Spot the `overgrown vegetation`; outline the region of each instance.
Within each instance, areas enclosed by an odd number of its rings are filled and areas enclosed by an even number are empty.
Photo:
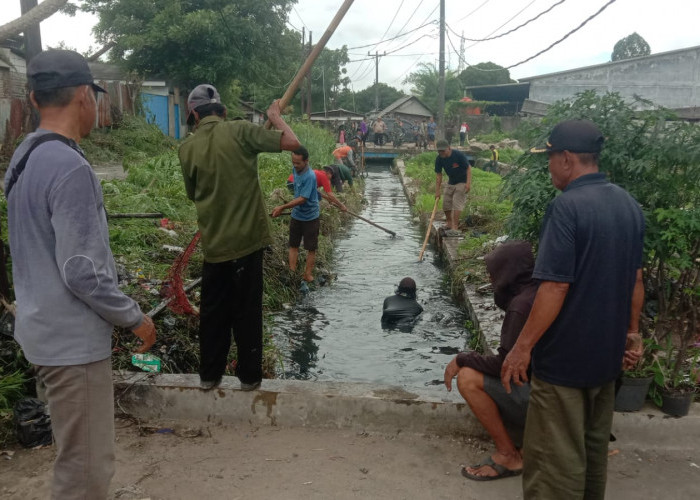
[[[104,131],[96,131],[82,144],[91,162],[98,164],[123,162],[127,171],[127,179],[102,181],[107,214],[130,213],[162,213],[167,220],[109,218],[111,245],[124,291],[138,302],[145,312],[161,303],[160,288],[177,254],[171,247],[186,247],[197,230],[195,205],[186,197],[175,142],[163,136],[158,129],[137,118],[128,118],[122,126]],[[151,351],[161,358],[163,372],[188,373],[197,372],[198,363],[197,318],[173,315],[167,310],[155,318],[159,338]],[[288,216],[271,220],[274,243],[264,257],[264,310],[269,313],[296,299],[301,276],[292,275],[287,267]],[[0,376],[0,420],[4,419],[3,404],[10,408],[17,396],[16,387],[21,387],[20,395],[30,393],[28,367],[15,341],[9,340],[0,344]],[[292,196],[286,189],[286,181],[292,169],[289,153],[259,155],[260,182],[270,210],[284,200],[289,201]],[[314,125],[299,123],[291,125],[301,141],[309,149],[312,166],[316,167],[333,162],[331,153],[335,145],[334,138],[327,132]],[[330,268],[333,245],[331,236],[341,230],[349,217],[323,201],[321,233],[317,255],[317,270],[321,274]],[[114,348],[113,364],[115,369],[131,369],[131,354],[138,341],[130,331],[115,329],[113,342]],[[280,359],[270,336],[267,322],[264,339],[264,370],[267,376],[275,375]],[[358,179],[354,188],[337,195],[352,211],[359,211],[361,204],[362,181]],[[199,277],[201,270],[202,254],[198,250],[192,256],[183,278],[187,281]],[[199,294],[195,291],[189,295],[192,303],[197,306]],[[305,252],[301,251],[300,269],[303,269]],[[235,346],[230,353],[230,359],[235,359]]]

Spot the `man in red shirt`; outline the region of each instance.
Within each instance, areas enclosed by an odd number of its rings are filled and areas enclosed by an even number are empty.
[[[321,170],[313,170],[313,172],[316,176],[317,188],[322,188],[325,193],[323,197],[343,211],[347,210],[344,204],[337,199],[333,193],[332,190],[329,178],[325,172]],[[287,187],[293,189],[293,174],[290,175],[287,181]]]

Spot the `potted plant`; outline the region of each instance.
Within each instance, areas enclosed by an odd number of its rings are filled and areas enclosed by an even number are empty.
[[[657,353],[651,367],[654,374],[654,386],[651,391],[653,400],[661,409],[666,414],[678,417],[687,415],[696,392],[697,372],[700,359],[700,349],[693,347],[686,349],[675,347],[671,338],[669,337],[664,351]]]
[[[639,411],[644,405],[651,384],[654,379],[654,373],[652,366],[658,346],[654,339],[646,337],[643,341],[643,355],[632,369],[625,370],[622,375],[618,380],[616,386],[615,411],[622,412],[630,412]]]
[[[659,390],[654,391],[655,402],[674,415],[686,414],[697,388],[697,370],[700,351],[696,346],[700,329],[700,207],[685,205],[679,208],[657,208],[648,219],[646,242],[648,246],[647,268],[651,283],[650,287],[657,300],[658,313],[655,319],[655,330],[654,335],[665,348],[659,352],[652,366],[655,376],[654,381]],[[680,408],[672,408],[672,401],[680,397]]]

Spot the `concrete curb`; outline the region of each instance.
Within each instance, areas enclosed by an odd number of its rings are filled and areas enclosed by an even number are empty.
[[[291,427],[319,427],[390,433],[406,432],[423,434],[485,436],[484,430],[456,391],[449,393],[443,388],[407,392],[404,388],[372,384],[278,380],[264,380],[259,390],[249,392],[241,391],[236,377],[225,377],[219,387],[210,391],[199,389],[199,375],[167,374],[152,374],[128,372],[114,372],[115,394],[118,409],[140,418],[192,419],[221,423],[239,423]]]
[[[408,390],[398,387],[355,383],[264,380],[261,389],[249,392],[241,391],[236,377],[226,377],[217,389],[208,392],[200,389],[198,375],[181,375],[114,372],[115,392],[118,409],[142,419],[200,420],[218,424],[247,424],[265,426],[326,428],[395,434],[402,432],[415,434],[488,438],[483,428],[456,391],[449,393],[442,388]],[[650,405],[636,413],[615,413],[612,433],[618,438],[615,447],[650,449],[660,447],[667,449],[694,449],[700,440],[700,404],[694,404],[689,416],[681,418],[668,417]]]

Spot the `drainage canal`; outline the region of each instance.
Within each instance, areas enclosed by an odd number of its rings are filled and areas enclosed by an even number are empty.
[[[464,348],[466,336],[464,327],[465,315],[452,300],[442,271],[429,248],[422,262],[416,262],[424,237],[420,227],[412,222],[411,211],[397,176],[393,175],[386,165],[370,165],[365,189],[366,205],[361,215],[396,233],[397,238],[357,219],[337,242],[334,253],[334,273],[338,276],[327,286],[317,288],[291,308],[276,315],[274,319],[273,336],[282,353],[284,365],[279,376],[286,378],[326,381],[371,382],[408,387],[435,385],[442,383],[444,368],[454,354]],[[394,293],[395,287],[405,275],[414,278],[418,286],[418,300],[425,310],[411,331],[383,330],[380,323],[384,298]]]

